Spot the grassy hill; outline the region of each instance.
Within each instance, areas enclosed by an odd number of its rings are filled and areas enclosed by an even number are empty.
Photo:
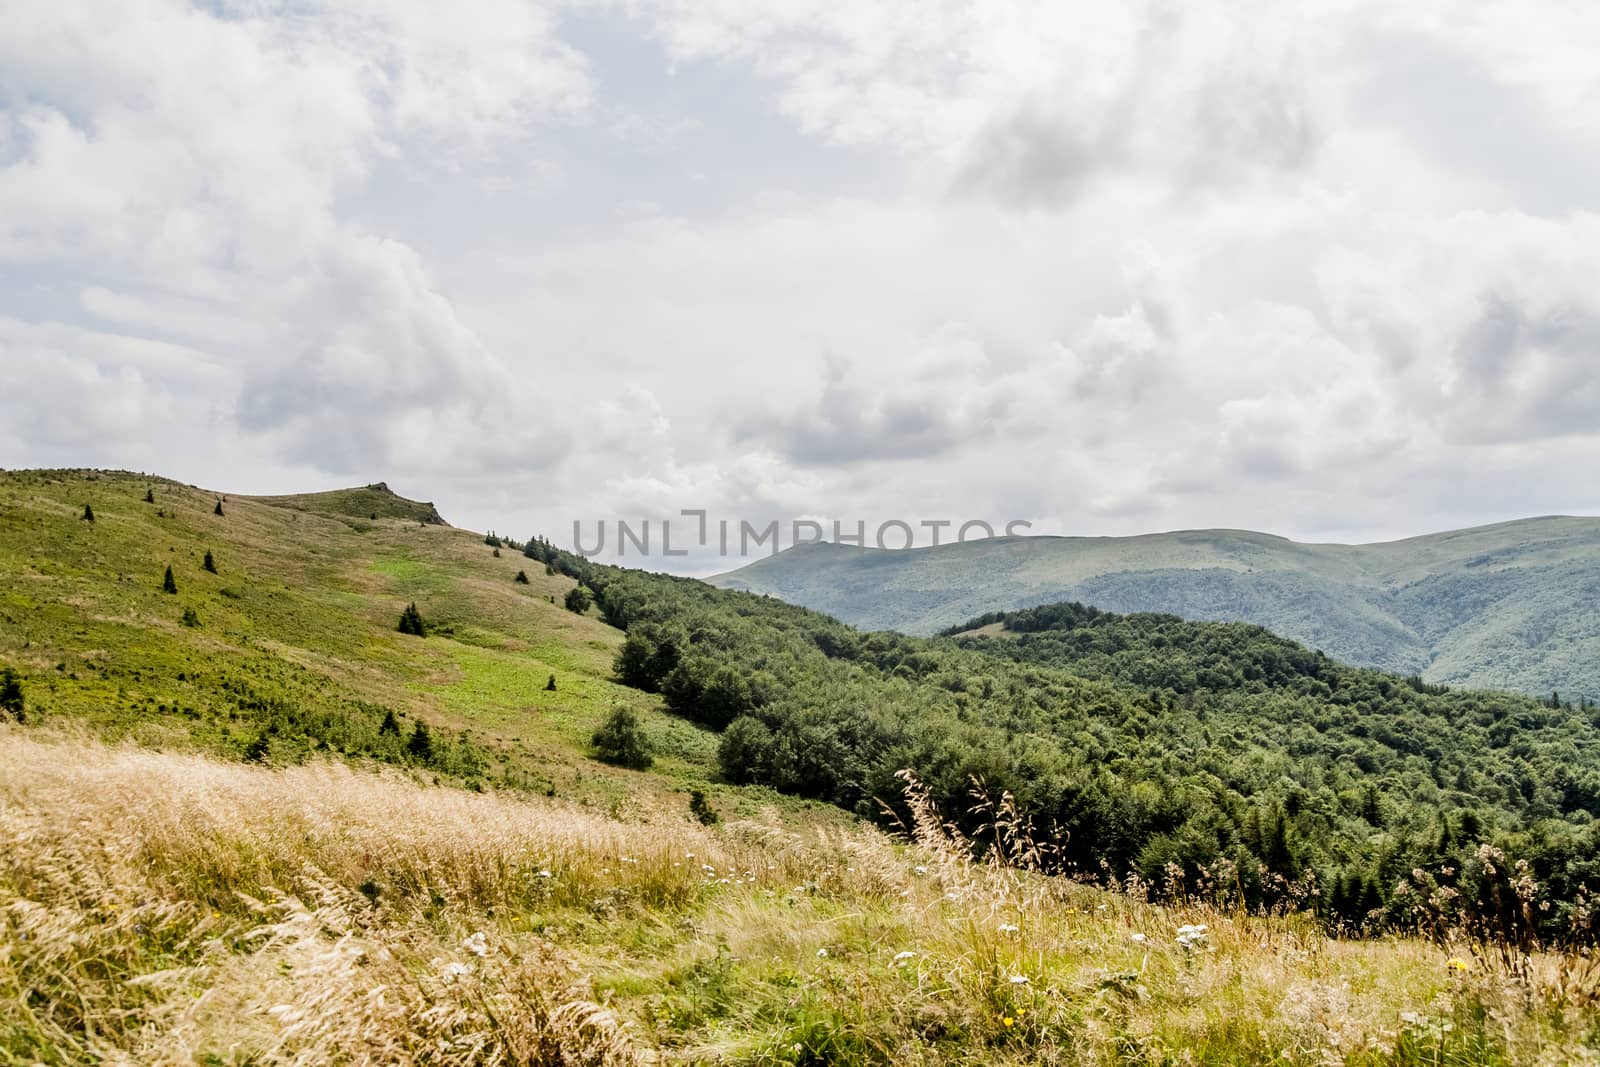
[[[107,738],[285,763],[318,753],[405,766],[420,775],[482,786],[507,785],[605,804],[645,791],[710,787],[716,738],[660,709],[660,700],[612,681],[612,661],[623,636],[594,616],[566,611],[562,599],[575,584],[507,546],[497,557],[482,535],[447,527],[432,506],[403,499],[381,485],[341,492],[267,498],[228,496],[126,472],[0,472],[0,661],[23,673],[30,722],[86,722]],[[618,705],[634,710],[659,754],[653,772],[642,776],[588,759],[590,735]],[[399,614],[415,601],[433,635],[423,640],[395,632]],[[419,761],[405,749],[419,722],[430,732],[431,758]],[[162,590],[170,566],[177,592]],[[391,711],[399,730],[382,731]],[[210,551],[216,571],[203,568]]]
[[[1501,1064],[1590,1062],[1600,1046],[1600,970],[1590,917],[1600,796],[1593,708],[1546,707],[1521,697],[1436,692],[1337,664],[1252,628],[1076,615],[1006,641],[867,635],[810,611],[681,579],[593,566],[542,544],[496,546],[383,487],[253,500],[120,472],[0,472],[0,666],[20,676],[22,723],[0,721],[0,1064],[891,1064]],[[648,771],[597,761],[590,736],[619,707],[633,713],[657,756]],[[400,613],[416,603],[428,636],[398,633]],[[580,614],[564,606],[579,579],[596,601]],[[711,827],[691,815],[692,790],[709,794]]]
[[[1600,698],[1600,519],[1550,517],[1363,546],[1302,544],[1265,534],[1224,530],[1192,531],[1123,538],[1006,537],[902,552],[826,544],[804,545],[710,580],[720,587],[768,594],[834,615],[862,628],[930,634],[984,613],[1073,600],[1116,612],[1170,612],[1190,619],[1251,622],[1347,661],[1454,685]]]

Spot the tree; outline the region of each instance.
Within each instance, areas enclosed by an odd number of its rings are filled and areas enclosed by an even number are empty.
[[[592,742],[600,759],[611,764],[639,770],[647,768],[653,763],[653,755],[648,740],[644,735],[633,712],[625,707],[619,706],[614,708],[607,720],[593,735]]]
[[[710,803],[704,790],[697,788],[693,788],[690,793],[689,808],[692,815],[702,824],[708,826],[715,825],[720,819],[715,809]]]
[[[144,497],[144,502],[148,504],[154,504],[155,500],[153,492],[153,488],[148,488]]]
[[[718,761],[723,777],[734,784],[745,784],[765,782],[769,775],[775,744],[774,736],[769,728],[759,720],[750,716],[739,716],[724,730],[718,751]]]
[[[426,637],[426,625],[414,601],[403,610],[399,620],[398,632],[419,637]]]
[[[495,547],[492,552],[492,555],[496,558],[501,558],[501,551],[499,547]]]
[[[556,676],[552,673],[549,677],[546,687],[545,686],[546,691],[556,691],[557,689]]]
[[[0,711],[20,722],[25,721],[25,697],[20,677],[13,668],[7,667],[0,671]]]
[[[514,579],[514,583],[526,585],[530,582],[528,576],[524,570],[519,569]]]
[[[95,522],[95,516],[90,504],[85,504],[83,512],[81,517],[83,521],[87,521],[91,523]]]
[[[193,607],[185,607],[180,621],[182,625],[188,628],[197,628],[201,626],[201,621],[197,613]]]
[[[485,535],[484,543],[497,549],[501,547],[502,543],[500,539],[492,530]]]
[[[162,588],[165,593],[170,594],[176,594],[178,590],[172,568],[169,564],[165,571]]]
[[[592,602],[592,597],[588,590],[580,584],[576,586],[566,594],[564,603],[567,610],[580,614],[586,613]]]
[[[203,569],[213,574],[218,573],[213,553],[208,549],[205,553],[203,563]]]
[[[392,709],[386,709],[384,718],[381,723],[378,732],[380,736],[390,735],[397,736],[401,733],[397,717]]]
[[[224,512],[222,500],[218,499],[216,502],[213,514],[217,516],[224,516]]]
[[[431,763],[434,756],[432,740],[426,724],[419,721],[415,725],[413,730],[406,744],[406,751],[412,757],[422,763]]]

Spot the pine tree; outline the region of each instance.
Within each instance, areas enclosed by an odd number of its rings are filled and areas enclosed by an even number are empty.
[[[414,601],[401,614],[398,627],[399,633],[422,637],[426,637],[426,625]]]
[[[406,748],[408,754],[422,763],[431,763],[434,755],[431,736],[425,724],[419,721],[415,725],[412,733],[407,741]]]
[[[530,581],[525,571],[519,569],[515,577],[514,582],[518,584],[528,585]]]
[[[556,676],[552,673],[549,677],[546,687],[545,686],[546,691],[556,691],[557,687]]]
[[[144,497],[144,502],[148,504],[154,504],[155,500],[153,492],[153,488],[148,488]]]
[[[170,565],[168,565],[165,572],[162,589],[166,593],[175,595],[178,591],[173,571]]]
[[[201,626],[201,621],[197,613],[193,607],[185,607],[179,623],[188,628],[197,628]]]
[[[95,522],[95,516],[91,506],[86,503],[81,517],[83,521]]]
[[[400,727],[397,717],[392,709],[386,709],[385,716],[379,728],[379,736],[390,735],[398,736],[400,733]]]
[[[217,516],[224,516],[224,511],[222,502],[219,498],[215,505],[213,514]]]
[[[209,549],[205,553],[203,563],[203,569],[213,574],[218,573],[213,554]]]
[[[7,667],[0,671],[0,711],[12,717],[19,723],[25,721],[25,699],[20,677],[13,668]]]
[[[702,824],[708,826],[715,825],[719,820],[719,816],[714,807],[710,804],[706,794],[702,789],[695,788],[690,791],[689,809],[692,815]]]
[[[492,554],[495,558],[501,558],[501,551],[499,547],[494,547]]]

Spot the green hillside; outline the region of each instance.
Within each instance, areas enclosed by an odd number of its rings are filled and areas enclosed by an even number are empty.
[[[321,494],[262,498],[221,495],[158,478],[109,471],[0,472],[0,663],[22,674],[30,724],[86,723],[104,736],[282,763],[324,753],[404,767],[416,774],[471,785],[507,785],[605,804],[636,793],[702,787],[714,769],[715,738],[661,710],[659,700],[611,681],[611,663],[623,636],[589,612],[579,616],[563,605],[575,583],[508,545],[496,551],[482,535],[447,527],[431,505],[405,500],[382,486]],[[619,706],[633,710],[658,753],[652,772],[642,775],[590,759],[590,735]],[[414,602],[429,626],[426,639],[397,633],[399,614]],[[429,735],[426,759],[409,749],[419,722]],[[176,592],[162,590],[170,566]]]
[[[125,472],[41,471],[0,475],[0,1063],[619,1063],[1500,1064],[1583,1061],[1600,1042],[1600,960],[1591,902],[1600,885],[1600,711],[1587,703],[1451,690],[1340,663],[1256,627],[1104,613],[1072,605],[971,621],[960,638],[865,633],[804,607],[690,580],[596,565],[535,538],[523,544],[457,529],[381,485],[309,496],[237,498]],[[644,770],[623,764],[641,744],[654,754]],[[414,604],[425,634],[399,632]]]
[[[1302,544],[1264,534],[1223,530],[1182,532],[1123,538],[1002,538],[907,551],[889,551],[825,544],[802,546],[709,580],[720,587],[770,594],[867,628],[929,634],[984,613],[1062,601],[1080,601],[1114,612],[1170,612],[1190,619],[1251,622],[1347,661],[1454,685],[1600,697],[1600,519],[1554,516],[1365,546]]]

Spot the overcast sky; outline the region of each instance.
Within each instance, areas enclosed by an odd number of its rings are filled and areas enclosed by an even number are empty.
[[[228,492],[286,492],[385,480],[463,526],[570,541],[573,519],[658,518],[694,507],[728,519],[1032,519],[1035,532],[1118,533],[1229,525],[1318,540],[1367,541],[1535,514],[1600,512],[1600,8],[1557,0],[1047,3],[801,0],[543,4],[420,0],[7,0],[0,16],[0,467],[93,466],[149,470]]]

